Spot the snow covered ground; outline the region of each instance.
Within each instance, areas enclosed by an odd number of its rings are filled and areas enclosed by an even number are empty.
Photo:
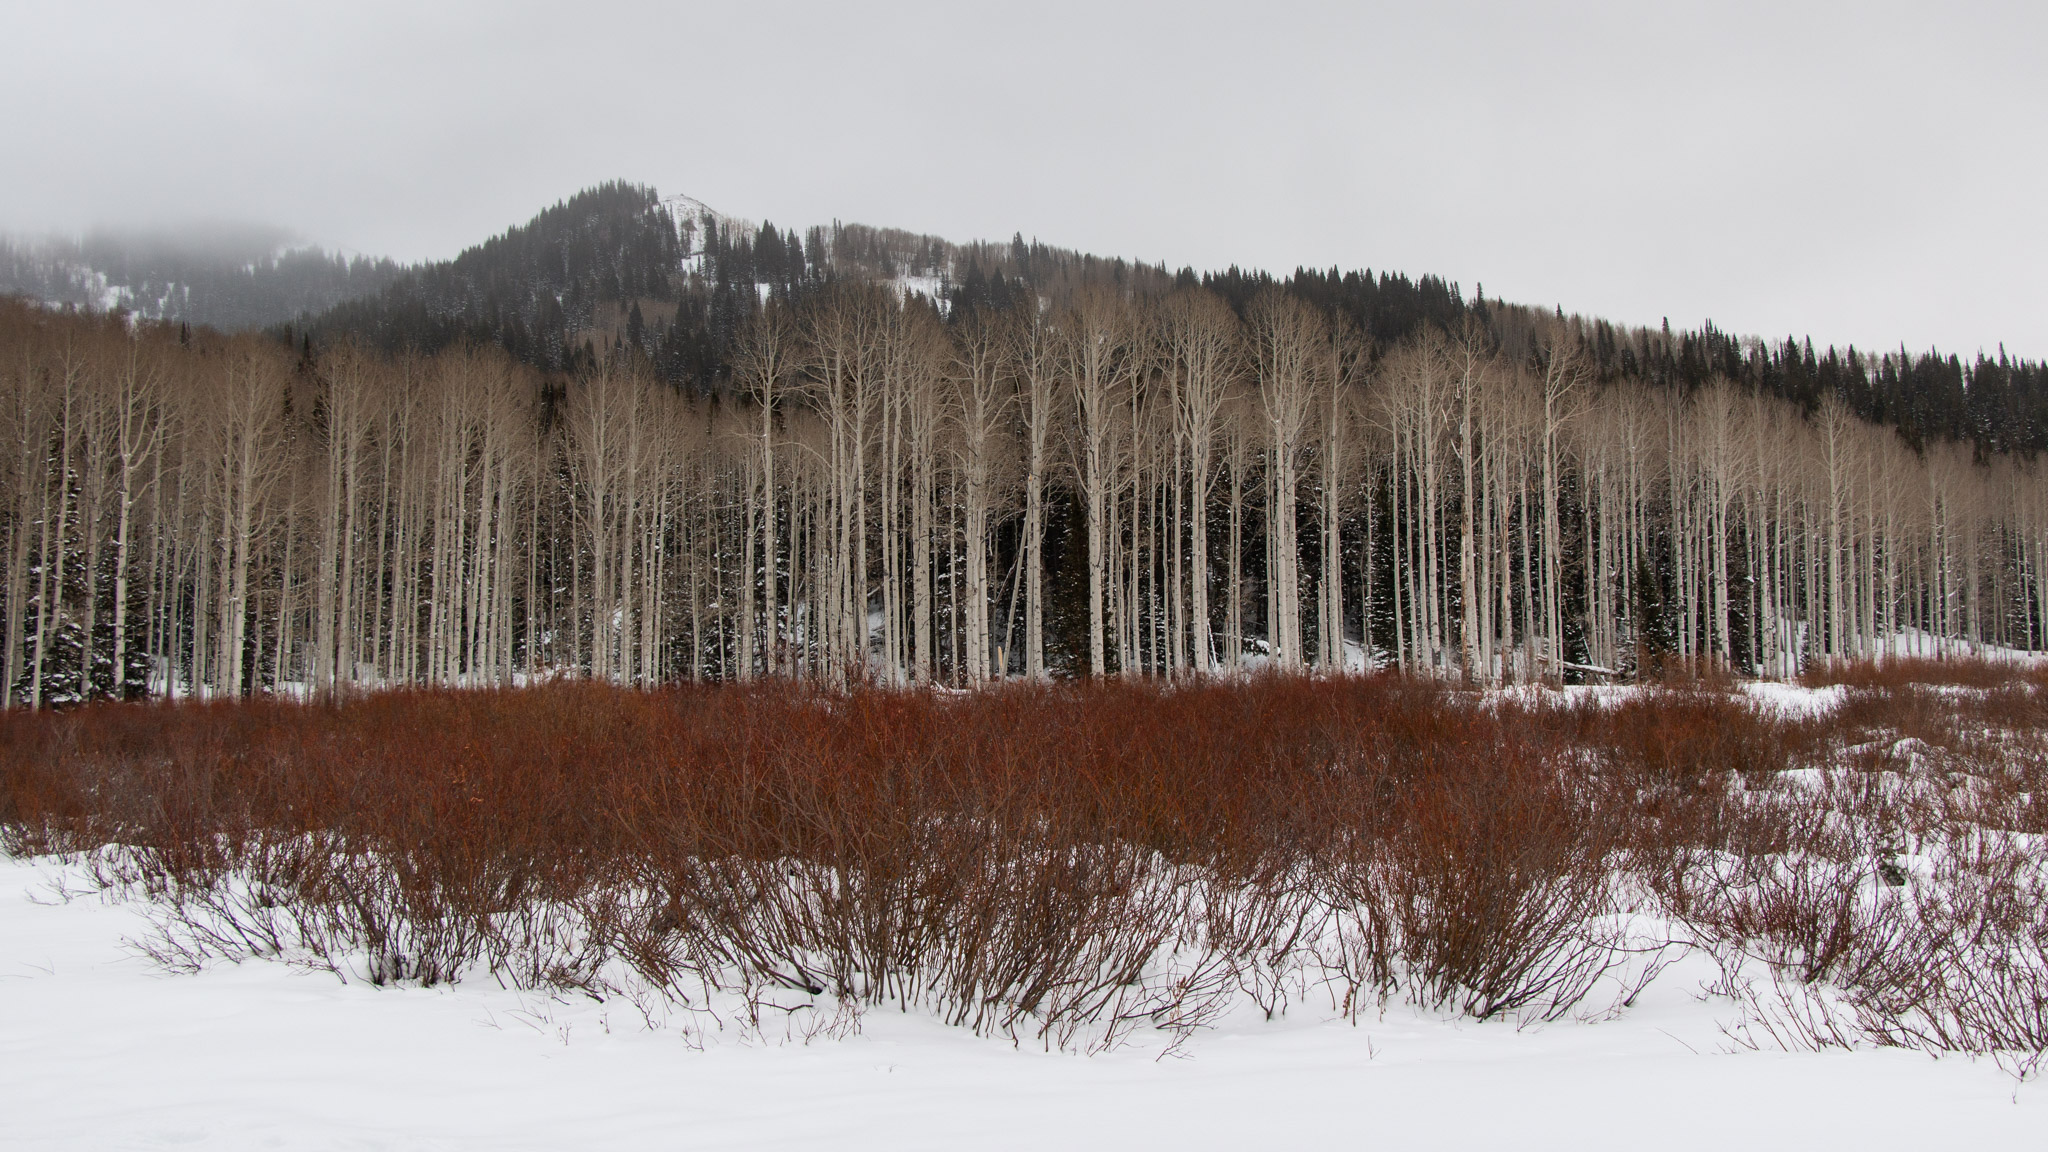
[[[696,1043],[678,1026],[650,1029],[630,1004],[516,994],[487,979],[450,988],[378,988],[269,962],[219,966],[193,976],[165,973],[124,942],[148,931],[137,907],[86,896],[59,902],[51,885],[70,874],[57,864],[0,859],[0,1149],[166,1149],[1174,1148],[1607,1149],[1912,1149],[2041,1147],[2048,1129],[2048,1083],[2017,1084],[1990,1062],[1880,1050],[1815,1054],[1743,1050],[1720,1030],[1734,1006],[1698,995],[1713,966],[1696,956],[1671,967],[1617,1020],[1523,1028],[1420,1015],[1402,1006],[1353,1026],[1311,1001],[1276,1023],[1241,1013],[1165,1060],[1144,1040],[1105,1056],[1047,1055],[891,1011],[872,1011],[852,1038],[765,1043],[725,1032]]]

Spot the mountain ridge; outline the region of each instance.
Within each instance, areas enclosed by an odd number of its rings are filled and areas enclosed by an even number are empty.
[[[921,294],[945,312],[958,305],[1000,306],[1023,285],[1045,298],[1097,279],[1148,294],[1197,283],[1216,290],[1241,311],[1262,287],[1277,286],[1349,318],[1384,351],[1424,326],[1450,329],[1472,318],[1503,337],[1544,310],[1463,295],[1458,284],[1430,275],[1300,268],[1285,276],[1234,267],[1200,275],[1023,240],[954,242],[933,234],[839,222],[790,230],[721,211],[694,197],[616,180],[577,193],[445,260],[408,265],[282,245],[197,254],[97,234],[78,241],[0,242],[0,292],[24,295],[48,305],[130,313],[144,319],[269,330],[281,338],[321,344],[348,337],[388,351],[429,351],[459,343],[493,344],[549,373],[572,374],[622,352],[644,356],[658,376],[686,389],[710,393],[728,386],[731,344],[746,318],[770,299],[798,300],[832,282],[852,279],[887,283],[902,298]],[[2048,452],[2048,371],[2038,362],[1980,353],[1974,360],[1939,353],[1825,348],[1793,335],[1768,341],[1715,329],[1650,329],[1573,316],[1584,330],[1602,378],[1693,390],[1719,375],[1814,409],[1827,395],[1839,395],[1863,418],[1893,427],[1915,448],[1935,440],[1969,441],[1981,453]]]
[[[430,350],[458,342],[496,344],[543,370],[572,374],[620,352],[645,356],[658,376],[687,389],[708,393],[727,387],[731,344],[745,318],[769,299],[797,300],[836,280],[886,281],[902,296],[922,293],[941,307],[1002,305],[1022,283],[1042,297],[1058,297],[1082,282],[1101,281],[1147,293],[1200,284],[1221,293],[1241,313],[1258,291],[1274,285],[1346,317],[1385,351],[1424,327],[1453,328],[1471,318],[1508,340],[1539,318],[1566,313],[1464,295],[1458,284],[1430,275],[1300,268],[1285,276],[1238,268],[1200,274],[1024,241],[958,243],[931,234],[837,222],[798,231],[721,212],[688,195],[662,196],[651,187],[616,181],[574,195],[448,261],[413,268],[375,294],[301,319],[292,330],[317,342],[351,336],[385,348]],[[1892,427],[1915,449],[1935,440],[1968,441],[1981,453],[2048,452],[2048,367],[2001,353],[1997,358],[1814,347],[1810,339],[1737,336],[1706,323],[1697,329],[1630,327],[1575,314],[1601,378],[1692,391],[1720,376],[1815,410],[1827,395],[1839,395],[1860,417]]]

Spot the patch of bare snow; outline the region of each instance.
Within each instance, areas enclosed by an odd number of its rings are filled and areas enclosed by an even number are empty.
[[[648,1149],[1235,1149],[1326,1145],[1445,1149],[1848,1148],[1870,1150],[2036,1146],[2048,1120],[2048,1087],[2015,1083],[1989,1061],[1939,1060],[1895,1050],[1813,1053],[1745,1050],[1724,1031],[1732,1005],[1700,992],[1717,970],[1697,953],[1664,971],[1628,1011],[1601,1023],[1570,1022],[1523,1029],[1396,1009],[1351,1024],[1311,999],[1274,1022],[1240,1011],[1169,1060],[1149,1038],[1104,1056],[1049,1055],[894,1011],[871,1011],[852,1037],[770,1042],[649,1025],[627,1004],[512,993],[485,979],[443,989],[378,988],[269,962],[218,966],[192,976],[164,974],[122,941],[147,929],[136,908],[90,896],[57,903],[46,886],[64,867],[0,860],[0,1147],[45,1152],[120,1149]]]
[[[1812,718],[1824,715],[1840,706],[1846,695],[1846,689],[1839,685],[1814,688],[1778,681],[1759,680],[1743,682],[1741,692],[1753,701],[1788,718]]]

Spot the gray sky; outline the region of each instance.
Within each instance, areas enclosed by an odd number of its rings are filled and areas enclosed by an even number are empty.
[[[2048,6],[2037,3],[1169,4],[860,5],[517,3],[0,3],[0,227],[23,232],[246,219],[285,226],[319,244],[408,259],[448,256],[590,183],[622,177],[785,226],[852,220],[967,238],[1027,238],[1180,267],[1337,265],[1438,273],[1503,297],[1639,323],[1716,324],[1738,333],[1973,352],[1982,347],[2048,357],[2048,63]]]

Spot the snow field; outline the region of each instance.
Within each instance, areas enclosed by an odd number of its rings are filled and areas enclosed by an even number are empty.
[[[1734,1004],[1700,992],[1718,971],[1699,953],[1678,960],[1615,1019],[1521,1027],[1416,1012],[1398,1004],[1351,1025],[1311,998],[1273,1022],[1242,1008],[1165,1060],[1152,1033],[1106,1056],[1054,1055],[981,1038],[915,1014],[870,1010],[853,1036],[811,1040],[649,1026],[629,1004],[505,991],[487,978],[433,989],[373,986],[275,963],[219,964],[196,975],[166,975],[128,942],[150,931],[139,907],[90,895],[59,901],[52,887],[83,887],[78,870],[51,861],[0,861],[0,1147],[41,1150],[204,1149],[1151,1148],[1349,1147],[1630,1149],[2035,1147],[2048,1120],[2048,1088],[2014,1081],[1990,1062],[1878,1049],[1818,1053],[1744,1049],[1725,1032]]]

